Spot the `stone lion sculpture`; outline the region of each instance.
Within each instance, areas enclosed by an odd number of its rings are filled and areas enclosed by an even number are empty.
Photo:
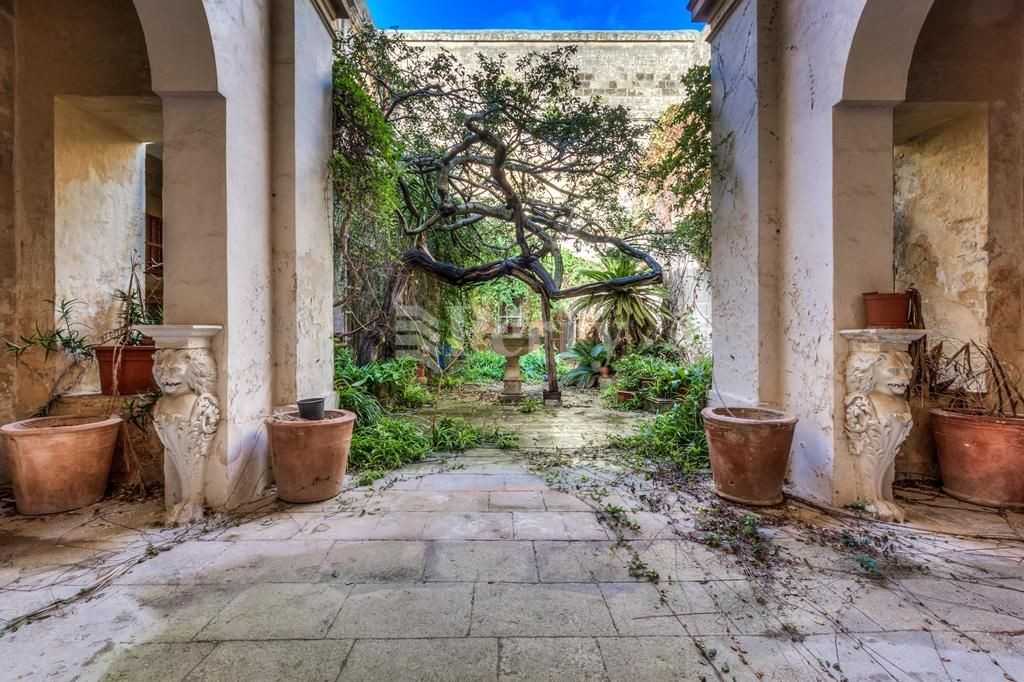
[[[154,425],[165,450],[164,464],[166,519],[168,525],[188,524],[202,519],[204,514],[206,461],[220,422],[220,407],[215,395],[216,365],[208,349],[165,349],[155,352],[153,375],[162,393],[155,406],[153,414]]]
[[[856,351],[850,354],[846,370],[845,431],[850,448],[857,460],[861,499],[867,503],[867,510],[883,520],[902,522],[905,518],[904,511],[894,501],[892,490],[895,459],[912,428],[912,417],[906,395],[912,376],[912,364],[908,353],[894,350]]]

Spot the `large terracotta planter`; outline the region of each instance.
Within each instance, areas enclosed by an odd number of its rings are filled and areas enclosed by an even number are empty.
[[[725,407],[709,408],[702,410],[716,492],[722,498],[750,505],[763,506],[778,504],[783,500],[782,487],[786,473],[797,418],[778,411],[761,408]]]
[[[873,292],[862,294],[866,322],[865,327],[869,329],[889,328],[902,329],[908,327],[910,314],[910,294],[906,292],[892,293],[884,293]]]
[[[5,440],[8,465],[13,479],[16,507],[20,514],[35,515],[63,512],[94,504],[104,496],[121,422],[119,416],[105,417],[47,417],[24,420],[3,426],[0,430]]]
[[[141,345],[137,346],[123,346],[119,350],[112,346],[95,347],[95,351],[99,368],[102,395],[112,395],[114,390],[113,383],[115,356],[120,354],[117,391],[119,395],[132,395],[152,391],[156,388],[153,376],[153,356],[156,349],[154,345]]]
[[[340,493],[345,476],[353,428],[356,420],[355,413],[343,410],[326,410],[324,419],[313,421],[300,419],[296,411],[273,417],[268,421],[273,457],[273,466],[279,498],[291,503],[309,503],[329,499]]]
[[[939,464],[944,490],[953,497],[982,505],[1012,509],[1024,509],[1024,418],[994,417],[936,408],[930,411],[932,429],[937,448]]]

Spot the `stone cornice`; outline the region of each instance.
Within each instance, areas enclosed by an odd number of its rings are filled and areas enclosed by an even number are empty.
[[[328,29],[333,34],[336,29],[336,21],[341,20],[347,20],[356,26],[372,25],[372,18],[364,0],[310,0]]]
[[[528,42],[577,43],[610,42],[614,43],[635,42],[669,42],[692,43],[701,39],[701,32],[694,30],[666,31],[559,31],[499,29],[495,30],[396,30],[409,42]]]
[[[729,15],[740,2],[736,0],[689,0],[688,7],[693,20],[707,24],[709,28],[708,38],[718,30]]]

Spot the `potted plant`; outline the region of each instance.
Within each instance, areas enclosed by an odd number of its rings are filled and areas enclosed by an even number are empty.
[[[297,410],[276,414],[267,420],[272,454],[272,463],[279,498],[290,503],[309,503],[330,499],[341,492],[347,468],[348,457],[356,415],[346,410],[325,410],[322,419],[304,419]]]
[[[748,505],[763,506],[779,504],[783,499],[782,487],[786,475],[797,418],[776,410],[748,407],[708,407],[701,411],[708,444],[716,494],[726,499]]]
[[[64,299],[57,304],[57,320],[52,330],[37,329],[30,336],[22,336],[18,341],[4,340],[8,351],[18,357],[33,347],[43,349],[46,361],[58,353],[66,362],[54,379],[48,400],[37,412],[35,417],[5,425],[0,430],[6,446],[7,460],[12,477],[16,504],[19,513],[31,515],[62,512],[86,506],[100,500],[105,492],[118,435],[122,420],[118,417],[47,417],[50,409],[68,385],[76,381],[85,362],[93,358],[93,347],[72,321],[73,310],[77,301]]]
[[[865,327],[869,329],[886,328],[910,328],[912,311],[912,291],[896,292],[897,269],[894,263],[892,274],[893,278],[891,293],[873,292],[867,292],[862,294],[865,316]]]
[[[944,491],[956,498],[982,505],[1008,509],[1024,509],[1024,391],[1018,370],[1002,359],[990,348],[973,342],[964,345],[943,361],[929,383],[942,406],[930,410],[930,419]]]
[[[127,289],[114,291],[114,299],[120,306],[117,327],[105,336],[101,344],[94,348],[100,375],[101,391],[103,395],[129,395],[149,392],[155,389],[153,374],[153,357],[156,349],[152,340],[142,335],[136,327],[141,325],[162,323],[162,313],[157,306],[147,305],[143,294],[139,272],[141,266],[138,260],[133,258]]]

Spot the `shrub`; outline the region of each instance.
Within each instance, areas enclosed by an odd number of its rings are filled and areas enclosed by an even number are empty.
[[[485,430],[475,426],[463,419],[454,417],[444,417],[433,423],[431,431],[431,444],[435,450],[453,452],[459,452],[472,448],[490,444],[502,449],[507,449],[516,447],[518,443],[518,435],[498,428],[491,430]]]
[[[708,392],[712,382],[712,367],[710,359],[704,359],[682,368],[681,377],[685,384],[680,402],[669,411],[641,426],[633,436],[613,437],[613,443],[639,458],[650,461],[670,464],[686,472],[707,468],[709,464],[707,442],[704,432],[701,411],[706,405]]]
[[[501,381],[504,375],[505,365],[505,358],[492,350],[468,351],[458,362],[458,366],[452,371],[452,376],[465,383],[488,383]]]
[[[430,440],[418,425],[410,421],[383,416],[371,425],[358,427],[353,434],[349,456],[349,463],[352,468],[364,472],[375,470],[379,472],[396,469],[424,458],[430,451]]]
[[[541,383],[546,381],[547,375],[546,355],[543,347],[540,347],[523,356],[520,360],[520,367],[524,381],[531,383]],[[562,359],[556,356],[556,375],[560,379],[569,372],[572,367]]]
[[[338,386],[337,391],[339,408],[351,411],[357,415],[357,427],[370,426],[383,416],[384,412],[379,402],[373,397],[360,388],[349,385],[350,386]]]
[[[433,395],[422,385],[418,383],[410,383],[404,385],[396,399],[397,403],[405,407],[416,408],[431,405],[434,401]]]

